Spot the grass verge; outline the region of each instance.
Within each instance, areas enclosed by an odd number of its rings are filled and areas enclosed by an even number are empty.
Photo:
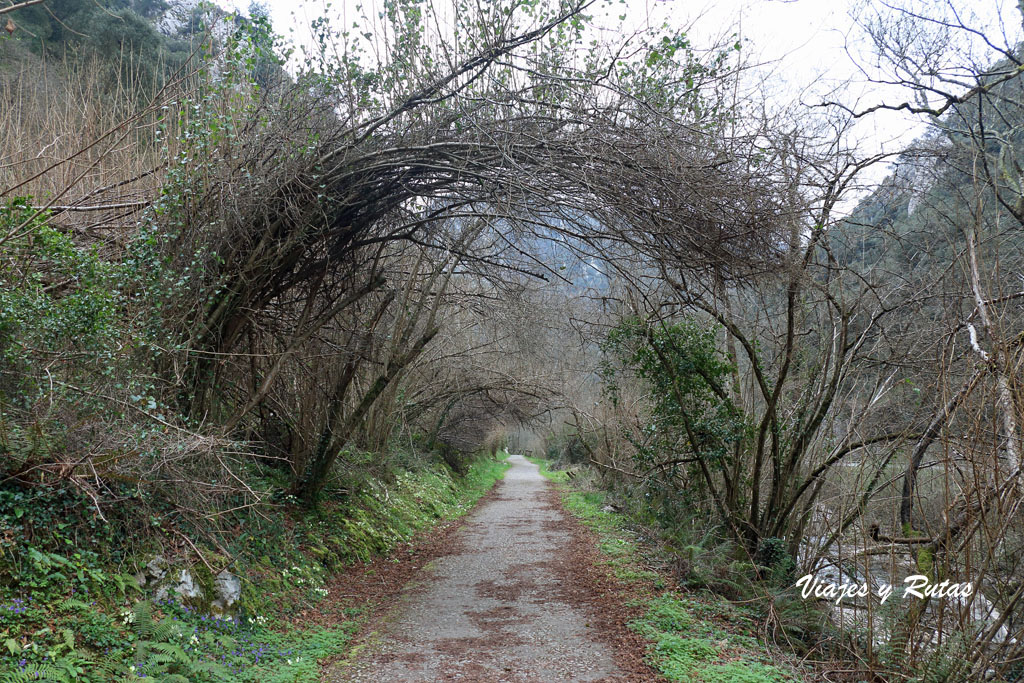
[[[344,610],[342,619],[326,625],[304,623],[298,615],[318,612],[329,591],[326,586],[333,574],[387,552],[440,522],[461,516],[502,477],[509,464],[481,457],[460,477],[443,465],[434,462],[361,481],[354,494],[328,501],[312,512],[284,505],[270,510],[259,534],[256,529],[241,531],[230,547],[239,563],[231,568],[244,579],[243,599],[236,614],[217,618],[206,608],[170,600],[152,601],[138,588],[129,572],[146,558],[125,559],[120,567],[109,561],[109,548],[85,553],[72,547],[18,548],[17,565],[4,569],[14,580],[0,584],[0,683],[47,680],[96,682],[150,680],[193,683],[228,681],[271,683],[294,683],[320,680],[320,660],[345,652],[365,613],[358,605]],[[0,504],[0,519],[7,513],[20,520],[47,512],[22,508],[6,510]],[[0,547],[0,559],[9,560],[11,548]]]
[[[649,643],[648,662],[667,679],[683,683],[774,683],[804,679],[795,668],[775,661],[768,648],[757,639],[754,617],[750,611],[711,594],[684,594],[670,588],[672,581],[660,573],[642,566],[641,557],[645,549],[635,533],[630,532],[628,518],[607,505],[604,491],[574,489],[566,472],[550,470],[548,461],[540,458],[528,458],[540,467],[541,473],[560,487],[564,507],[597,535],[599,548],[610,571],[637,595],[637,602],[644,614],[630,623],[629,627],[644,637]]]

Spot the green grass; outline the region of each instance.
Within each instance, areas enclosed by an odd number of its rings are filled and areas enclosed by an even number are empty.
[[[572,488],[565,472],[551,471],[548,461],[538,458],[529,459],[540,467],[541,474],[560,485],[564,507],[598,535],[598,545],[617,578],[635,587],[639,596],[638,604],[645,608],[644,614],[628,625],[649,641],[648,660],[666,679],[683,683],[772,683],[799,680],[795,671],[787,671],[770,662],[767,648],[749,633],[746,627],[753,622],[744,609],[714,596],[681,594],[665,589],[666,580],[659,574],[643,567],[640,563],[642,548],[630,532],[626,517],[606,507],[606,494],[601,491],[588,491]]]
[[[357,604],[343,610],[345,621],[332,627],[295,628],[287,620],[302,610],[314,610],[327,593],[325,586],[333,571],[344,570],[353,563],[384,554],[440,522],[464,515],[510,467],[507,462],[482,458],[473,463],[464,477],[455,475],[447,467],[435,463],[408,470],[392,471],[388,477],[369,481],[345,501],[329,501],[314,512],[279,507],[268,512],[272,521],[262,537],[254,533],[236,540],[236,572],[246,580],[239,614],[229,618],[213,618],[202,605],[184,605],[173,601],[135,602],[143,597],[125,568],[102,565],[103,554],[59,553],[60,548],[23,548],[27,563],[0,585],[0,683],[40,680],[97,682],[136,680],[284,683],[319,681],[319,659],[344,653],[366,612]],[[11,517],[40,516],[39,523],[49,522],[45,508],[12,508]]]
[[[549,468],[551,462],[543,458],[533,457],[526,457],[531,462],[539,466],[540,473],[547,478],[557,483],[567,483],[569,479],[565,471],[551,470]]]
[[[483,494],[487,492],[510,465],[502,461],[478,460],[463,478],[456,478],[444,465],[436,464],[419,471],[406,471],[398,473],[387,483],[379,479],[364,483],[355,500],[336,505],[324,504],[318,513],[309,517],[306,523],[329,530],[322,535],[314,533],[311,539],[311,551],[330,561],[348,563],[363,561],[388,552],[397,544],[408,541],[418,532],[444,519],[453,519],[467,512]]]
[[[722,629],[715,622],[702,620],[687,598],[670,593],[664,593],[647,601],[647,612],[629,626],[653,643],[649,653],[650,662],[669,680],[690,683],[706,682],[765,683],[793,680],[793,676],[774,665],[765,662],[766,653],[754,640]]]

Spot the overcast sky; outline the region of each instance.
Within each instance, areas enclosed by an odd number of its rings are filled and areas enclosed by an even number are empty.
[[[746,57],[764,65],[761,70],[772,78],[772,91],[782,102],[797,101],[816,105],[837,87],[848,105],[865,107],[883,100],[892,101],[905,95],[870,84],[862,69],[871,69],[872,59],[863,31],[857,27],[855,16],[885,8],[885,3],[941,5],[948,0],[626,0],[628,15],[624,29],[645,24],[657,25],[666,20],[687,30],[698,46],[712,44],[716,39],[737,34],[742,36]],[[270,9],[275,31],[300,43],[307,40],[310,21],[325,14],[334,18],[338,25],[352,26],[357,3],[371,9],[380,0],[263,0]],[[920,121],[900,114],[884,113],[858,123],[857,136],[866,151],[891,151],[903,148],[924,129]],[[955,4],[976,15],[969,20],[994,35],[1003,30],[1019,41],[1020,23],[1015,0],[955,0]],[[245,11],[249,0],[221,0],[222,5]],[[608,26],[608,30],[618,30],[619,26]],[[617,22],[618,6],[612,21]]]

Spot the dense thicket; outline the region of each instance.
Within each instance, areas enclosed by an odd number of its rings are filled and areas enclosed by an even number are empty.
[[[5,482],[33,488],[67,481],[85,492],[100,516],[127,484],[188,516],[256,504],[267,495],[247,483],[246,469],[260,462],[286,473],[284,489],[313,505],[334,471],[356,450],[386,451],[395,438],[438,445],[455,468],[462,467],[452,450],[473,451],[498,428],[542,414],[561,380],[529,345],[523,313],[541,293],[530,285],[558,275],[551,265],[529,254],[537,241],[568,240],[593,253],[678,254],[680,266],[732,278],[769,267],[775,258],[773,234],[785,213],[769,164],[748,163],[759,138],[729,130],[717,98],[729,51],[702,56],[667,26],[642,37],[644,58],[622,60],[606,45],[577,60],[586,24],[583,4],[516,7],[498,24],[488,8],[473,29],[456,37],[430,35],[426,9],[398,4],[388,9],[387,58],[371,61],[358,45],[327,62],[328,29],[294,78],[268,77],[278,59],[265,20],[238,21],[213,12],[203,19],[220,52],[201,51],[147,91],[130,74],[117,76],[125,104],[112,112],[94,105],[111,95],[106,80],[76,81],[81,65],[104,51],[94,10],[54,4],[25,14],[23,28],[48,21],[83,22],[82,57],[68,57],[54,77],[85,105],[40,124],[27,107],[67,93],[35,90],[25,78],[8,81],[9,98],[26,104],[10,111],[4,191]],[[165,10],[164,6],[98,7],[114,26]],[[49,27],[49,51],[73,39]],[[168,41],[139,39],[150,50]]]

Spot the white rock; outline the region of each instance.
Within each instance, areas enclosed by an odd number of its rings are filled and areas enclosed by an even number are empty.
[[[214,584],[214,590],[216,597],[213,603],[214,606],[222,610],[228,609],[236,603],[240,597],[241,593],[241,583],[239,578],[230,572],[224,570],[215,577]]]
[[[164,578],[167,573],[168,562],[161,555],[156,555],[146,566],[146,572],[153,580],[158,581]]]
[[[202,590],[189,571],[184,569],[180,571],[179,582],[174,591],[183,598],[191,599],[195,599],[202,596]]]

